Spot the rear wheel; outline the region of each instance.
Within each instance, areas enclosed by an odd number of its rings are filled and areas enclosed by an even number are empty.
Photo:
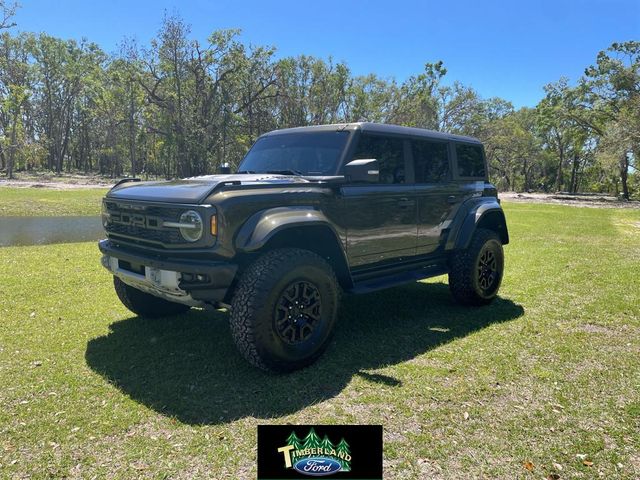
[[[468,248],[458,252],[451,258],[449,278],[449,286],[453,296],[459,303],[467,305],[484,305],[490,303],[497,295],[502,279],[504,267],[504,256],[501,242],[496,232],[486,229],[477,229]]]
[[[313,252],[292,248],[285,248],[268,252],[258,259],[243,273],[232,300],[230,325],[233,338],[239,350],[251,364],[267,371],[284,372],[302,368],[314,362],[325,350],[331,338],[337,315],[340,292],[339,286],[333,270],[329,264]]]
[[[114,276],[114,286],[118,297],[125,307],[134,313],[142,317],[151,318],[156,318],[176,315],[187,311],[190,307],[186,305],[168,301],[163,299],[141,291],[128,285],[118,278]]]

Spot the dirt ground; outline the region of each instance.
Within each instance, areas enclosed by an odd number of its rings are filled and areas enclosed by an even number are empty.
[[[613,196],[602,194],[579,194],[557,193],[540,193],[536,192],[530,193],[504,192],[499,192],[499,198],[503,200],[510,201],[528,203],[536,203],[557,204],[596,208],[640,208],[640,201],[635,200],[627,201],[620,200]]]
[[[578,194],[556,193],[537,193],[499,192],[499,198],[508,201],[528,203],[540,203],[570,205],[582,207],[603,208],[640,208],[640,201],[635,200],[629,201],[622,201],[613,196],[604,194]],[[0,178],[0,187],[37,188],[43,188],[59,190],[64,190],[90,188],[108,188],[115,184],[119,179],[110,179],[105,177],[70,175],[58,177],[51,175],[43,175],[19,179],[9,180]]]
[[[59,190],[66,190],[80,188],[105,188],[110,187],[116,183],[119,179],[112,179],[94,176],[65,175],[58,177],[54,175],[31,175],[27,177],[9,180],[0,176],[0,187],[37,188],[45,188]]]

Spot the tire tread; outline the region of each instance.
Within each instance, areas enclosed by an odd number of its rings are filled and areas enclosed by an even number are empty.
[[[495,297],[485,298],[477,294],[473,285],[473,270],[476,266],[475,264],[476,256],[484,244],[491,240],[495,240],[500,241],[498,234],[492,230],[480,228],[476,230],[467,249],[458,251],[452,256],[450,261],[449,286],[451,292],[455,300],[460,304],[477,306],[489,304]]]
[[[337,303],[339,303],[340,290],[334,270],[324,259],[311,251],[295,248],[283,248],[270,251],[260,257],[244,271],[236,288],[231,304],[231,310],[230,329],[236,346],[244,358],[251,364],[263,370],[271,372],[284,372],[299,368],[277,360],[264,358],[260,354],[254,327],[254,319],[263,302],[272,292],[273,285],[279,280],[281,273],[294,266],[311,262],[323,268],[336,288],[337,294]],[[323,352],[323,347],[310,358],[305,360],[304,365],[312,363]]]

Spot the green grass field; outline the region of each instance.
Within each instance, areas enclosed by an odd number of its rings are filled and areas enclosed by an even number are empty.
[[[0,216],[43,216],[94,215],[100,215],[101,201],[108,189],[104,188],[82,188],[63,190],[58,190],[47,188],[34,188],[24,187],[20,188],[10,187],[0,187]]]
[[[453,305],[444,277],[383,292],[344,299],[335,340],[321,360],[310,368],[285,376],[268,375],[248,366],[234,350],[225,314],[194,311],[181,317],[149,321],[136,318],[116,300],[108,274],[100,267],[97,247],[92,243],[0,248],[0,386],[0,478],[174,478],[255,479],[255,425],[265,423],[371,423],[384,425],[385,479],[514,478],[579,478],[636,479],[640,477],[640,210],[596,209],[521,203],[505,205],[513,243],[506,247],[506,274],[500,298],[490,306],[471,310]]]

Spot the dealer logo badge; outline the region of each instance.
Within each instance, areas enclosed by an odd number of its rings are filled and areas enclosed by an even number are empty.
[[[326,476],[341,472],[351,472],[351,454],[349,445],[343,438],[335,445],[325,433],[324,438],[319,437],[312,426],[307,434],[302,440],[293,430],[287,439],[287,444],[276,450],[283,456],[285,469],[293,469],[302,474],[312,476]]]
[[[336,480],[340,479],[367,480],[382,480],[383,459],[383,431],[381,425],[288,425],[257,425],[257,480],[308,480],[317,479]]]

